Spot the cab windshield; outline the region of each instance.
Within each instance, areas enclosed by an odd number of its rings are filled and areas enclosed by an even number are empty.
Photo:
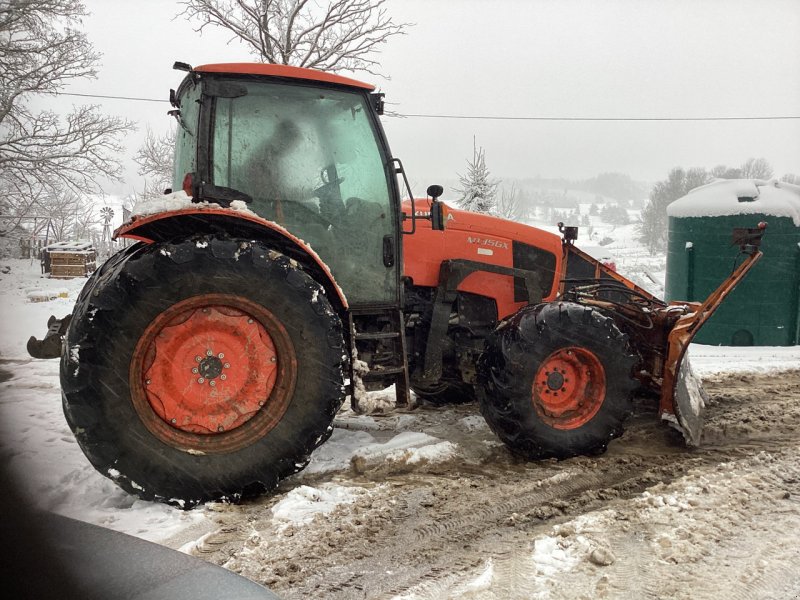
[[[254,199],[248,207],[262,217],[276,222],[311,245],[329,267],[351,303],[393,302],[396,297],[397,277],[393,262],[384,258],[385,236],[393,237],[396,230],[390,190],[390,171],[377,135],[365,94],[343,90],[232,79],[226,93],[213,99],[209,156],[210,175],[214,184],[244,192]],[[224,88],[226,81],[215,80],[215,86]]]

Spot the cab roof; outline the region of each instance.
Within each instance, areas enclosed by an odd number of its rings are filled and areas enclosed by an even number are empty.
[[[356,80],[331,73],[304,68],[277,64],[253,63],[220,63],[197,66],[192,70],[203,73],[218,73],[280,77],[295,79],[309,80],[360,88],[372,91],[375,86]]]

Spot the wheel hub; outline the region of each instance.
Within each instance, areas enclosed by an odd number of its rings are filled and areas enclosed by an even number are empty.
[[[547,377],[546,383],[549,389],[555,391],[560,390],[563,386],[565,382],[563,374],[557,371],[555,371],[548,374]]]
[[[223,366],[222,360],[216,356],[210,356],[201,360],[198,369],[199,375],[207,380],[214,380],[222,374]]]
[[[156,414],[166,423],[177,429],[198,434],[214,434],[234,430],[251,419],[267,401],[274,387],[280,366],[274,341],[263,325],[247,312],[229,306],[205,304],[167,312],[165,321],[154,326],[145,352],[143,370],[145,399]]]
[[[595,354],[586,348],[578,347],[569,347],[555,351],[543,361],[533,380],[531,400],[538,416],[547,424],[557,429],[567,430],[577,428],[585,424],[595,416],[601,407],[605,398],[606,388],[605,371],[602,364]]]

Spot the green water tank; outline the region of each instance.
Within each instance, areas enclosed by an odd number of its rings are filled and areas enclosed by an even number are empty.
[[[756,227],[761,220],[769,223],[761,247],[764,255],[742,282],[727,298],[693,341],[704,344],[732,346],[786,346],[800,344],[800,186],[770,180],[718,180],[698,188],[667,206],[669,228],[665,295],[668,300],[703,301],[733,270],[743,260],[738,247],[731,245],[733,228]]]

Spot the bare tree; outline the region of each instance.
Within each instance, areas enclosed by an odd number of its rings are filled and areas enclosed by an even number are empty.
[[[47,215],[49,222],[49,230],[54,237],[51,241],[61,241],[71,239],[91,239],[99,223],[95,204],[92,199],[84,195],[80,195],[68,189],[62,188],[61,190],[40,194],[37,200],[37,208],[38,214]]]
[[[769,179],[773,177],[773,170],[768,161],[764,158],[748,158],[741,166],[731,168],[724,165],[718,165],[711,169],[710,174],[712,177],[724,179]]]
[[[83,33],[74,29],[86,11],[80,0],[6,0],[0,3],[0,112],[0,187],[9,193],[1,199],[0,211],[18,215],[32,208],[31,201],[41,190],[54,196],[65,189],[83,193],[98,190],[97,180],[102,177],[119,178],[122,170],[117,156],[123,149],[121,137],[134,128],[131,123],[120,118],[104,116],[93,106],[78,107],[63,119],[51,111],[36,112],[28,105],[32,95],[57,93],[72,80],[96,76],[97,54]]]
[[[740,166],[741,177],[748,179],[769,179],[773,177],[773,169],[767,160],[763,158],[750,158]]]
[[[687,171],[682,168],[675,168],[670,171],[666,180],[657,182],[650,193],[649,200],[642,211],[638,228],[639,234],[639,240],[647,246],[651,254],[665,250],[667,242],[667,206],[672,202],[686,195],[693,189],[709,182],[711,175],[703,168],[692,168]]]
[[[148,126],[144,142],[137,152],[134,161],[139,165],[138,174],[146,178],[144,196],[159,194],[172,185],[174,159],[173,150],[175,143],[175,131],[169,131],[160,137],[156,136]]]
[[[210,25],[226,29],[250,48],[250,52],[265,62],[311,68],[333,72],[344,71],[362,71],[375,74],[380,64],[370,56],[392,36],[403,33],[408,24],[396,24],[387,14],[384,0],[183,0],[185,8],[181,14],[200,22],[198,32]]]
[[[800,185],[800,175],[788,173],[781,177],[781,181],[792,184],[796,185]]]
[[[511,220],[517,220],[521,215],[522,210],[519,193],[516,184],[512,184],[510,188],[503,188],[497,201],[495,209],[496,216]]]

